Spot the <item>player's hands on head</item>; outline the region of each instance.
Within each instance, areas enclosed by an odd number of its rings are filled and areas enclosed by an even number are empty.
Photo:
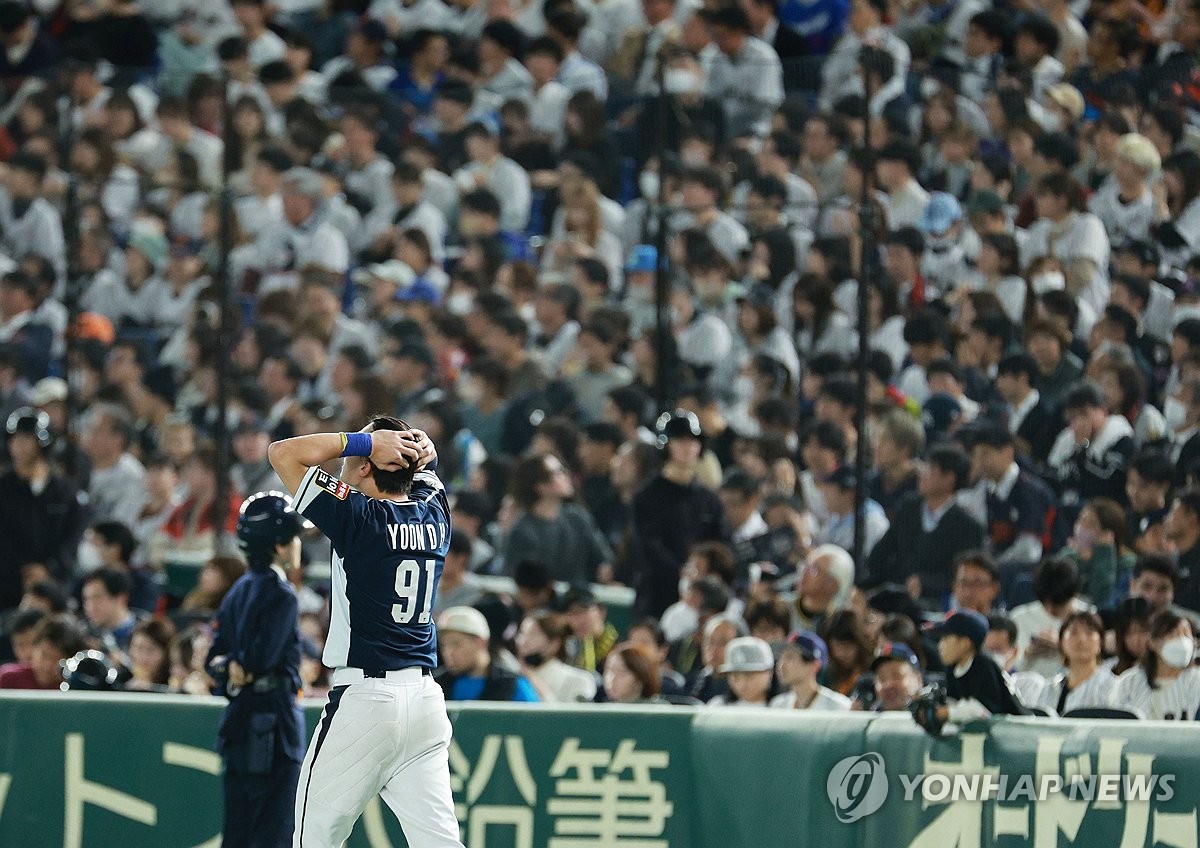
[[[416,446],[419,452],[417,460],[417,466],[420,470],[426,467],[436,458],[436,450],[432,441],[425,431],[414,428],[406,431],[408,436]]]
[[[372,452],[369,460],[378,467],[387,471],[397,471],[408,467],[411,463],[419,461],[421,454],[417,443],[412,440],[408,431],[380,430],[372,433]]]

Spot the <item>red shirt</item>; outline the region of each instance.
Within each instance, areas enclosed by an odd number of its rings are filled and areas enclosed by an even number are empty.
[[[0,689],[55,690],[59,688],[57,682],[50,686],[43,686],[39,684],[31,667],[20,663],[13,663],[0,666]]]

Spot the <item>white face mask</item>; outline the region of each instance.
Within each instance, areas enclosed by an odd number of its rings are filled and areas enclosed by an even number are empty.
[[[664,89],[669,94],[691,94],[699,92],[702,88],[702,81],[699,75],[687,68],[667,68],[664,74]]]
[[[639,188],[644,199],[653,201],[658,199],[660,187],[659,173],[652,171],[642,171],[639,176]]]
[[[1065,278],[1061,271],[1045,271],[1033,276],[1030,281],[1035,294],[1039,295],[1048,291],[1065,289]]]
[[[464,292],[456,292],[447,298],[446,307],[448,312],[453,315],[459,316],[463,316],[471,312],[474,304],[473,298],[470,293]]]
[[[532,323],[536,321],[536,307],[533,302],[529,302],[519,307],[518,314],[528,323]]]
[[[1003,670],[1008,670],[1008,660],[1005,654],[994,652],[987,652],[987,655]]]
[[[1186,421],[1187,415],[1187,407],[1183,402],[1172,396],[1168,396],[1165,401],[1163,409],[1164,417],[1169,427],[1173,430],[1177,430],[1183,427]]]
[[[95,571],[103,565],[101,554],[95,544],[89,540],[85,539],[80,544],[77,553],[77,557],[76,568],[83,573],[90,573]]]
[[[1191,664],[1194,657],[1195,647],[1194,639],[1186,636],[1177,636],[1163,643],[1159,651],[1159,655],[1165,664],[1177,669],[1185,669]]]

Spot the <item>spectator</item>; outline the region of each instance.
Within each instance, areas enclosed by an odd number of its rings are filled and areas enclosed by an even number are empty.
[[[553,456],[535,456],[524,460],[514,468],[509,488],[520,514],[507,536],[505,544],[505,561],[514,564],[522,558],[531,558],[553,565],[556,578],[573,583],[602,579],[611,574],[612,552],[589,513],[568,500],[574,496],[574,487],[560,460]]]
[[[219,610],[221,602],[233,585],[246,572],[246,563],[239,557],[218,555],[211,558],[201,566],[196,586],[183,599],[180,605],[181,611],[198,615],[212,616]]]
[[[1103,707],[1108,706],[1116,679],[1108,667],[1101,664],[1104,627],[1098,616],[1090,612],[1078,612],[1068,615],[1060,629],[1059,646],[1065,670],[1053,678],[1043,690],[1036,705],[1062,716],[1075,709],[1087,707]]]
[[[1018,630],[1017,647],[1020,653],[1019,667],[1023,670],[1037,672],[1049,680],[1059,669],[1059,632],[1063,622],[1070,613],[1089,611],[1090,606],[1078,596],[1080,589],[1079,571],[1072,561],[1064,559],[1047,559],[1040,562],[1034,577],[1034,591],[1036,600],[1012,610],[1011,617]]]
[[[874,647],[868,640],[861,619],[854,610],[844,609],[832,614],[822,623],[819,633],[829,647],[829,660],[823,666],[820,677],[821,683],[838,692],[847,696],[853,691],[860,676],[867,671],[874,654]]]
[[[1160,610],[1151,619],[1147,650],[1138,665],[1121,674],[1111,692],[1110,703],[1113,707],[1132,710],[1151,720],[1193,721],[1200,698],[1200,670],[1192,665],[1195,652],[1194,631],[1188,619],[1168,610]]]
[[[451,538],[433,608],[435,615],[440,614],[443,610],[456,606],[470,606],[477,603],[485,594],[475,574],[470,570],[470,566],[474,543],[468,535],[457,527],[451,531]]]
[[[1054,514],[1055,500],[1050,488],[1033,474],[1022,470],[1016,461],[1015,437],[1007,428],[996,426],[982,428],[973,439],[974,465],[979,471],[987,509],[987,532],[990,550],[999,563],[1030,563],[1040,560]]]
[[[953,608],[978,612],[986,616],[991,614],[1000,594],[1000,581],[995,561],[985,550],[963,552],[956,558],[953,587]]]
[[[7,447],[12,466],[0,475],[0,531],[6,541],[0,554],[0,610],[8,610],[16,606],[25,587],[48,577],[67,579],[74,565],[78,540],[82,531],[83,511],[78,497],[71,484],[53,470],[48,460],[48,453],[52,443],[47,414],[22,407],[11,414],[6,423]]]
[[[1009,430],[1016,438],[1019,451],[1033,460],[1039,470],[1044,466],[1061,426],[1057,412],[1052,408],[1052,401],[1043,398],[1036,387],[1041,377],[1040,365],[1028,352],[1008,354],[998,362],[996,381],[997,392],[1005,404]],[[1049,336],[1055,340],[1045,344],[1057,344],[1057,336]],[[1043,328],[1042,339],[1046,339],[1046,328]],[[1032,329],[1030,343],[1032,348]]]
[[[31,639],[32,645],[28,665],[22,664],[8,670],[0,678],[0,689],[27,689],[58,690],[63,682],[62,663],[87,647],[83,636],[71,619],[65,616],[51,616],[43,619],[34,629]]]
[[[1108,497],[1121,502],[1124,498],[1125,468],[1134,451],[1133,431],[1125,417],[1108,413],[1098,387],[1083,381],[1067,392],[1063,406],[1068,425],[1058,436],[1048,458],[1047,471],[1054,481],[1061,502],[1056,517],[1055,537],[1062,537],[1078,516],[1083,504],[1096,497]]]
[[[871,671],[874,677],[875,711],[884,712],[907,710],[918,691],[922,681],[920,668],[916,655],[904,643],[889,643],[882,646],[879,653],[871,663]]]
[[[988,621],[978,613],[961,611],[949,615],[936,631],[939,635],[938,648],[939,657],[948,671],[946,682],[947,693],[952,702],[942,716],[952,721],[966,720],[992,715],[1024,715],[1026,711],[1013,692],[1002,669],[989,657],[980,652],[988,631]]]
[[[697,418],[690,413],[676,412],[659,420],[659,444],[667,459],[662,471],[634,497],[632,508],[633,549],[630,558],[638,588],[637,609],[652,615],[660,615],[677,597],[677,586],[681,567],[693,545],[702,541],[726,541],[727,533],[723,509],[716,495],[699,484],[695,478],[704,443],[704,436]]]
[[[1165,533],[1165,519],[1169,511],[1168,497],[1175,475],[1175,470],[1168,455],[1152,449],[1144,449],[1131,459],[1127,472],[1125,492],[1129,502],[1128,537],[1135,553],[1160,553],[1168,551],[1168,544]]]
[[[1106,662],[1114,675],[1118,676],[1137,665],[1145,655],[1150,631],[1150,620],[1153,612],[1151,606],[1144,598],[1130,597],[1118,604],[1113,614],[1113,639],[1115,650],[1115,656]]]
[[[726,648],[735,638],[746,635],[744,625],[741,621],[724,614],[711,616],[703,626],[701,648],[701,663],[688,677],[688,694],[706,703],[718,696],[728,692],[728,685],[724,673],[720,669],[726,661]]]
[[[965,484],[969,468],[968,460],[959,448],[939,445],[931,450],[921,470],[918,492],[902,501],[888,530],[873,550],[867,562],[867,586],[885,582],[903,582],[913,596],[936,608],[942,608],[952,580],[954,558],[963,551],[978,548],[982,542],[983,532],[981,525],[954,500],[955,493]]]
[[[564,599],[563,604],[572,632],[568,645],[568,653],[575,667],[591,673],[600,673],[608,655],[618,640],[617,630],[606,618],[607,612],[588,587],[577,587],[568,592]]]
[[[672,633],[678,633],[677,638],[671,639],[672,645],[668,658],[675,670],[686,677],[693,678],[701,671],[705,636],[708,622],[716,617],[737,615],[731,611],[738,602],[731,599],[730,587],[713,573],[705,577],[694,579],[688,578],[688,584],[680,602],[665,613],[662,619],[673,626]],[[700,548],[689,560],[697,560]],[[690,620],[684,620],[684,614],[690,614]],[[694,620],[695,626],[686,626]],[[729,568],[732,572],[732,559]]]
[[[523,674],[537,692],[541,702],[576,702],[593,700],[597,691],[596,681],[593,673],[572,667],[565,662],[567,645],[573,631],[565,616],[549,613],[526,616],[520,625],[516,639],[517,654],[520,661]]]
[[[175,634],[175,629],[168,621],[161,619],[149,619],[139,623],[134,629],[130,641],[129,649],[131,678],[125,683],[125,690],[153,692],[166,692],[169,679],[169,647]]]
[[[653,658],[647,648],[627,642],[614,647],[610,659],[605,668],[603,678],[603,693],[606,701],[617,703],[635,703],[653,698],[660,693],[660,685]]]
[[[100,566],[125,572],[130,577],[130,608],[148,614],[156,612],[162,591],[154,576],[147,569],[135,567],[131,562],[139,544],[129,528],[118,522],[96,522],[85,533],[84,542],[92,546],[98,556]]]
[[[442,654],[442,666],[436,677],[448,700],[469,700],[535,702],[539,700],[535,690],[526,678],[516,674],[493,658],[488,645],[491,633],[487,620],[477,609],[470,607],[453,607],[444,611],[438,620],[439,641]]]
[[[1177,573],[1174,590],[1174,599],[1182,606],[1193,611],[1200,610],[1200,492],[1188,488],[1176,495],[1165,523],[1166,536],[1178,552]]]
[[[1168,555],[1147,554],[1139,557],[1135,563],[1129,589],[1130,597],[1144,600],[1152,612],[1173,607],[1176,595],[1176,588],[1179,578],[1177,566]]]
[[[729,693],[715,696],[707,702],[711,706],[769,706],[775,689],[774,675],[775,661],[770,646],[762,640],[752,636],[734,638],[725,648],[725,659],[718,671],[725,675]]]
[[[681,697],[686,683],[684,676],[670,665],[668,658],[671,647],[662,629],[654,619],[645,618],[636,622],[628,628],[627,637],[629,642],[640,646],[650,652],[658,662],[658,674],[662,695]]]
[[[869,496],[882,507],[889,520],[895,513],[895,509],[904,496],[916,492],[918,484],[917,458],[924,449],[924,431],[919,422],[904,410],[896,409],[889,411],[878,420],[872,450],[872,460],[875,467],[869,482]]]
[[[139,622],[139,618],[129,607],[130,580],[127,574],[114,569],[102,568],[87,575],[82,582],[83,611],[91,629],[109,651],[127,651],[133,631]]]
[[[11,673],[23,668],[29,668],[33,653],[33,636],[37,627],[48,613],[37,607],[18,608],[9,618],[5,625],[5,633],[13,662],[0,666],[0,681],[4,681],[6,673]]]
[[[793,629],[819,630],[824,622],[832,615],[847,607],[854,584],[854,564],[849,554],[843,549],[833,545],[821,545],[811,550],[798,575],[794,597],[789,599],[793,610]]]
[[[828,520],[818,533],[816,538],[823,544],[834,545],[848,550],[854,548],[857,516],[855,500],[856,476],[854,468],[842,466],[822,482],[821,489],[823,502],[829,515]],[[872,499],[866,499],[865,506],[864,554],[869,557],[871,552],[890,526],[882,506]]]
[[[1096,498],[1088,503],[1080,513],[1067,548],[1059,552],[1061,556],[1075,563],[1081,575],[1081,591],[1097,604],[1106,605],[1115,597],[1125,593],[1135,561],[1135,556],[1128,546],[1126,538],[1127,523],[1125,512],[1114,502],[1106,498]]]
[[[814,633],[806,631],[795,631],[789,635],[786,642],[780,649],[777,664],[778,681],[786,690],[771,699],[769,706],[784,709],[845,710],[850,708],[850,700],[843,695],[818,684],[817,678],[828,658],[828,650],[824,641]]]
[[[83,431],[82,447],[92,467],[88,492],[88,502],[93,519],[117,521],[131,527],[136,523],[145,483],[145,468],[131,453],[133,429],[129,417],[122,408],[115,405],[98,404],[93,408],[86,426]]]

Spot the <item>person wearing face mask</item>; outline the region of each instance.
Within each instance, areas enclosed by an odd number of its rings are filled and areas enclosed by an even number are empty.
[[[718,150],[725,143],[725,114],[720,102],[705,94],[705,72],[696,55],[679,46],[669,45],[663,50],[665,95],[655,92],[644,98],[635,127],[634,138],[639,161],[643,161],[657,149],[660,118],[665,119],[663,150],[680,150],[684,133],[690,128],[703,127],[707,129],[710,142]],[[663,97],[667,101],[665,110],[661,101]]]
[[[581,669],[575,668],[563,661],[566,655],[566,644],[572,633],[570,625],[565,616],[556,613],[542,612],[525,617],[520,626],[516,638],[516,646],[522,674],[530,681],[542,702],[585,702],[594,700],[597,690],[595,676]]]
[[[1059,650],[1066,669],[1047,684],[1032,704],[1047,710],[1053,710],[1060,716],[1078,708],[1107,706],[1117,679],[1107,665],[1101,665],[1104,624],[1094,612],[1076,612],[1065,619],[1059,635]]]
[[[1159,611],[1151,620],[1148,648],[1140,663],[1121,675],[1112,691],[1109,702],[1112,707],[1137,711],[1150,720],[1194,721],[1200,708],[1200,670],[1193,665],[1195,654],[1195,637],[1191,622],[1171,609]]]

